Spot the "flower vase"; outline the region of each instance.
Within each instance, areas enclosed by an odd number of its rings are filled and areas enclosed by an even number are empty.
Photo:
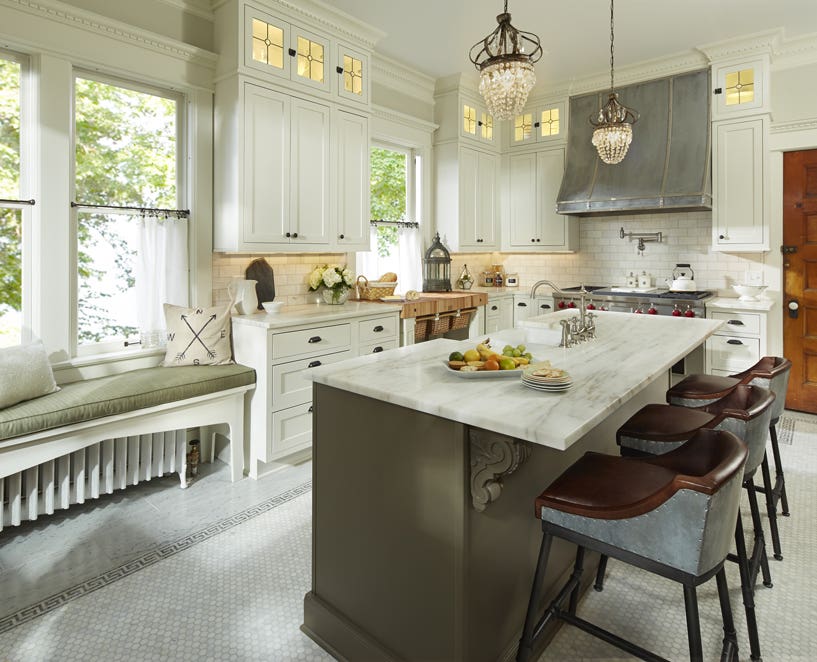
[[[323,298],[326,303],[335,305],[344,304],[347,300],[351,292],[351,288],[345,287],[336,289],[324,288],[322,291]]]

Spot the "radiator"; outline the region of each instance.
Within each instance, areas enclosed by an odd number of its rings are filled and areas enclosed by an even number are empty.
[[[186,468],[186,429],[172,431],[109,439],[0,479],[0,531],[7,526],[18,526],[24,521],[35,520],[42,514],[52,514],[56,510],[66,509],[75,504],[84,502],[168,473],[179,473],[184,487],[186,482],[182,473]]]

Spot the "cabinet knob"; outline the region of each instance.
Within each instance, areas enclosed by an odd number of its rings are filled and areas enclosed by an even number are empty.
[[[373,328],[373,332],[382,332],[384,329],[384,327],[380,325],[378,325]]]
[[[720,234],[719,237],[720,240],[722,240],[726,239],[726,236],[722,234]]]
[[[372,353],[379,353],[383,351],[383,347],[379,346],[377,346],[373,348]]]
[[[542,239],[538,238],[537,237],[536,242],[541,242],[541,240]]]
[[[285,237],[289,238],[291,237],[291,233],[290,232],[286,232],[285,235]]]
[[[308,343],[312,344],[321,342],[322,338],[319,336],[314,336],[308,339]]]
[[[540,122],[535,122],[534,124],[534,128],[535,126],[536,128],[540,127]]]
[[[314,409],[314,405],[310,405],[309,409],[308,410],[309,413],[312,413]]]
[[[726,341],[726,343],[732,345],[742,345],[745,344],[741,341],[737,339],[730,339]]]
[[[337,66],[336,68],[336,72],[339,74],[343,74],[344,70],[342,66]]]
[[[345,235],[344,234],[340,234],[339,237],[339,239],[344,239],[345,237]]]
[[[480,238],[476,239],[477,244],[478,243],[480,243],[484,240]]]
[[[292,48],[290,48],[289,47],[288,52],[291,57],[295,57],[296,55],[296,50]]]
[[[536,239],[535,241],[535,238],[531,238],[531,242],[534,243],[535,243]]]
[[[307,368],[313,368],[322,365],[321,361],[317,360],[315,361],[313,361],[308,364]]]
[[[293,239],[298,237],[298,233],[296,232],[292,234]]]
[[[496,311],[494,310],[498,310],[498,307],[495,305],[491,307],[491,310]]]

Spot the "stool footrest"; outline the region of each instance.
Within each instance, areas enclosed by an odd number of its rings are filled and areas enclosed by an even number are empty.
[[[557,609],[555,615],[562,620],[628,653],[648,662],[667,662],[669,661],[638,645],[596,625],[579,617],[564,611]]]

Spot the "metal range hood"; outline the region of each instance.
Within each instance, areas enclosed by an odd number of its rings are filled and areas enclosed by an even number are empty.
[[[591,142],[593,128],[588,120],[607,99],[608,90],[570,98],[569,131],[565,172],[557,200],[557,211],[562,214],[584,215],[695,210],[711,210],[711,146],[709,69],[640,83],[617,89],[621,103],[640,112],[640,118],[633,128],[633,140],[626,158],[619,164],[609,165],[602,162]]]

